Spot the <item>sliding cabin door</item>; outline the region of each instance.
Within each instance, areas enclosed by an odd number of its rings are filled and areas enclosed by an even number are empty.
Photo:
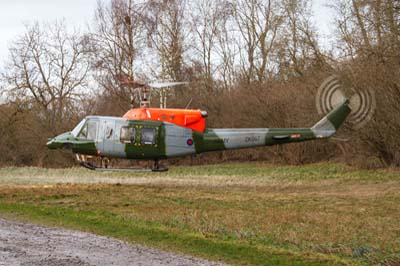
[[[101,155],[106,156],[114,156],[114,145],[116,129],[115,128],[115,121],[113,120],[104,120],[101,122],[100,133],[102,141],[102,144],[100,145],[101,149]]]

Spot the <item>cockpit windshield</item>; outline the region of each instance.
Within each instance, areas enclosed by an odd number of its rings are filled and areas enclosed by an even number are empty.
[[[98,122],[97,120],[89,119],[85,118],[87,119],[84,119],[75,127],[71,133],[74,137],[82,139],[93,140],[97,139],[97,134]]]
[[[86,119],[84,119],[72,130],[71,134],[75,137],[79,136],[78,135],[81,131],[86,122]]]

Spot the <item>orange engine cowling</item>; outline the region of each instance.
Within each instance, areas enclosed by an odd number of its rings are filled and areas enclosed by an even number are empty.
[[[128,111],[123,117],[132,120],[148,120],[168,122],[200,132],[204,132],[206,124],[205,125],[207,115],[206,111],[197,110],[177,109],[170,109],[148,108],[136,108]]]

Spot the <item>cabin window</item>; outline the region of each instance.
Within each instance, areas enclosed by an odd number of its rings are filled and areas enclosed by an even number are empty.
[[[123,143],[133,143],[135,142],[135,138],[136,132],[135,128],[123,127],[121,128],[120,137],[120,141]]]
[[[141,143],[144,144],[149,144],[151,145],[156,143],[156,129],[154,128],[142,128],[141,131]]]

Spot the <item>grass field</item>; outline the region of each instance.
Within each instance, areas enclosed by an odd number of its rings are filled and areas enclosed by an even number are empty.
[[[94,172],[79,168],[70,169],[0,168],[0,216],[22,220],[89,231],[118,238],[132,242],[225,262],[235,265],[400,265],[400,171],[394,170],[367,171],[354,169],[338,164],[318,164],[296,167],[252,163],[248,164],[217,165],[173,168],[167,173]]]

